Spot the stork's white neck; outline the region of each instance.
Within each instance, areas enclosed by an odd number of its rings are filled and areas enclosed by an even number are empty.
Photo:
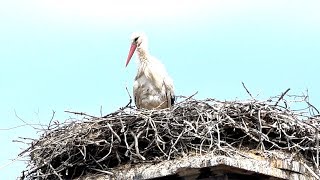
[[[141,46],[144,44],[141,44],[137,49],[138,56],[141,63],[146,62],[150,60],[149,55],[150,57],[148,49],[146,46]]]

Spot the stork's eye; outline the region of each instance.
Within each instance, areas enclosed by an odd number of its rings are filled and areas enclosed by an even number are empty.
[[[137,41],[139,37],[135,37],[137,38],[134,38],[134,42],[138,42]]]

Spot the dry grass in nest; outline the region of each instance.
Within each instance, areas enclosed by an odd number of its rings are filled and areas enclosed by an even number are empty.
[[[313,120],[305,113],[311,109],[316,110],[311,104],[307,102],[305,97],[287,96],[295,99],[299,98],[308,103],[308,108],[300,111],[294,111],[286,107],[288,102],[285,94],[265,101],[258,101],[254,99],[246,101],[219,101],[214,99],[196,100],[191,97],[183,99],[171,109],[159,110],[137,110],[130,107],[126,107],[103,117],[95,117],[82,113],[72,112],[70,113],[83,115],[83,119],[71,120],[64,123],[50,125],[39,139],[32,142],[29,148],[23,153],[28,154],[30,158],[28,171],[24,171],[22,179],[66,179],[80,177],[85,174],[101,172],[112,174],[111,169],[121,164],[151,161],[159,161],[181,157],[190,154],[204,154],[210,152],[214,152],[218,154],[225,154],[230,156],[243,150],[258,149],[262,154],[272,150],[283,150],[301,156],[315,167],[319,166],[319,144],[318,133],[319,121]]]

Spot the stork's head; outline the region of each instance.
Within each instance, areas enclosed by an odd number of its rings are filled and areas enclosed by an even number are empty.
[[[137,47],[140,48],[144,48],[146,51],[147,45],[147,39],[144,33],[133,33],[131,36],[131,42],[132,40],[130,50],[127,58],[126,65],[126,67],[129,63]]]

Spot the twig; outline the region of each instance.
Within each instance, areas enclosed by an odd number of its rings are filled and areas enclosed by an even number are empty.
[[[188,97],[184,99],[185,100],[175,104],[176,105],[178,105],[187,101],[194,97],[197,93],[198,95],[198,91],[195,92],[195,93]]]
[[[117,138],[120,144],[121,141],[121,138],[119,136],[113,129],[110,124],[111,123],[107,123],[107,125],[110,130],[115,136]]]
[[[289,87],[285,92],[283,92],[277,101],[274,105],[275,106],[279,105],[278,104],[284,97],[288,92],[290,89]]]
[[[316,164],[319,169],[319,128],[314,128],[316,129],[316,133],[315,135],[316,137],[315,136],[316,140]]]
[[[307,100],[306,102],[311,108],[312,106],[312,109],[316,111],[318,115],[320,114],[319,110],[309,102]]]
[[[215,124],[217,132],[217,145],[219,149],[221,149],[221,145],[220,134],[219,124],[217,124],[219,123]]]
[[[312,175],[313,176],[317,179],[319,180],[320,178],[307,164],[303,163],[302,163],[304,166]]]
[[[97,160],[98,163],[103,161],[111,154],[113,146],[113,135],[111,135],[111,138],[109,151],[104,157],[99,160]]]
[[[315,115],[315,113],[313,111],[314,109],[317,113],[318,116],[320,113],[318,109],[309,102],[309,96],[308,89],[306,89],[306,95],[304,95],[305,97],[305,101],[308,105],[310,108],[311,106],[310,113],[311,114],[311,111],[313,114],[312,115]]]
[[[260,146],[261,150],[264,151],[265,149],[262,137],[263,132],[262,134],[262,130],[261,115],[261,110],[258,110],[258,115],[257,113],[258,119],[257,117],[258,121],[259,133],[259,141],[260,141],[258,146]]]
[[[101,118],[103,115],[102,110],[102,106],[100,106],[100,114]]]
[[[102,170],[94,168],[89,168],[98,172],[104,173],[112,176],[115,174],[109,171]]]
[[[19,160],[20,157],[18,156],[19,157],[14,158],[16,159],[10,160],[11,161],[1,166],[0,169],[1,170],[6,167],[10,165]]]
[[[53,110],[52,111],[52,116],[47,127],[48,131],[50,129],[51,125],[51,123],[54,117],[56,112]]]
[[[134,140],[135,149],[137,156],[143,160],[146,160],[146,158],[141,155],[139,151],[138,139],[136,135],[131,131],[130,134],[133,136]]]
[[[16,129],[22,127],[29,126],[33,127],[38,126],[45,126],[42,124],[23,124],[21,125],[20,125],[8,128],[0,128],[0,131],[4,131]],[[35,128],[38,129],[40,128]]]
[[[52,170],[53,172],[57,177],[58,178],[60,179],[58,180],[63,180],[60,176],[52,166],[50,163],[49,166]]]
[[[83,112],[77,112],[65,110],[64,112],[73,114],[77,115],[86,116],[93,118],[97,118],[98,117],[87,114]]]
[[[253,100],[254,98],[245,85],[243,81],[242,84],[246,91],[250,96]]]
[[[177,143],[180,139],[181,137],[185,132],[185,130],[183,130],[179,135],[175,141],[171,146],[169,154],[167,159],[169,160],[170,158],[170,156],[173,150],[172,150]]]
[[[124,109],[131,106],[132,100],[132,98],[128,90],[127,86],[126,85],[126,90],[129,97],[130,98],[128,104],[125,106],[119,109]]]
[[[34,129],[38,129],[39,131],[39,128],[37,128],[31,124],[29,123],[28,123],[18,116],[16,111],[14,109],[15,116],[21,121],[25,124],[28,125]]]

